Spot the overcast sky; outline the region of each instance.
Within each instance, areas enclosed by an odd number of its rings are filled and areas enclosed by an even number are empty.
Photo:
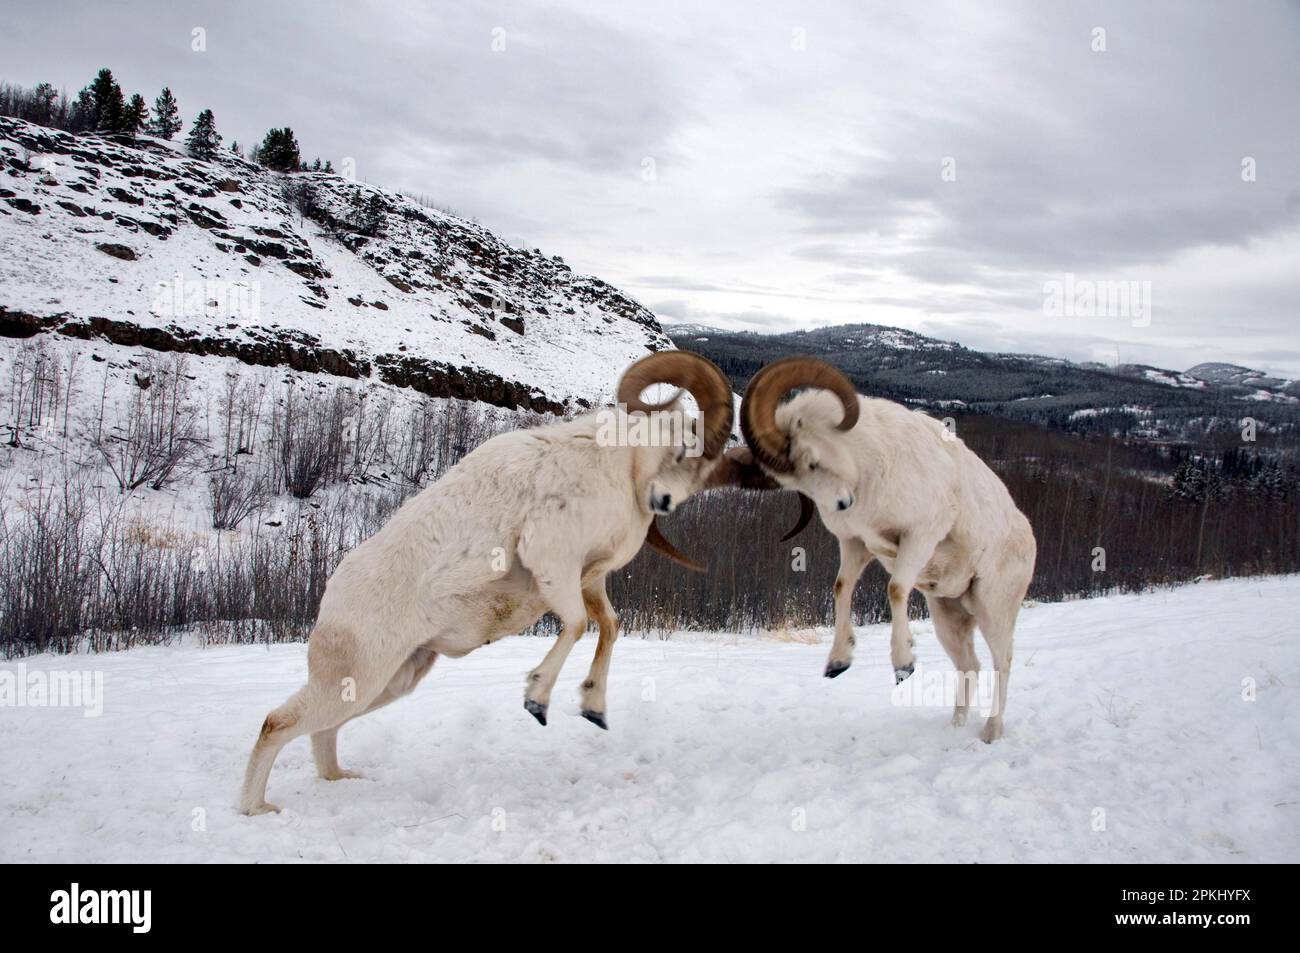
[[[1203,360],[1229,360],[1300,377],[1300,4],[1290,2],[767,3],[352,2],[335,5],[281,2],[44,2],[7,6],[0,36],[0,80],[80,88],[102,64],[112,68],[128,94],[172,86],[187,121],[209,106],[226,138],[249,144],[272,126],[292,125],[307,157],[354,158],[359,179],[428,195],[518,243],[543,249],[628,291],[668,322],[688,321],[769,332],[853,321],[898,325],[977,347],[1186,368]],[[1114,317],[1047,313],[1045,286],[1070,274],[1075,282],[1150,281],[1149,314]],[[195,50],[194,28],[203,28],[206,50]]]

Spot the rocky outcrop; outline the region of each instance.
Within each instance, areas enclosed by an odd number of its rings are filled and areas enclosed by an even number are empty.
[[[399,354],[382,354],[368,360],[351,351],[328,348],[310,336],[289,331],[257,332],[255,341],[199,334],[179,327],[149,327],[105,318],[71,319],[61,316],[42,318],[0,307],[0,337],[23,339],[50,332],[82,340],[100,340],[127,347],[141,347],[160,352],[180,352],[193,355],[230,357],[252,366],[277,367],[354,379],[376,377],[391,385],[410,388],[428,396],[480,401],[494,406],[561,415],[571,408],[520,382],[507,380],[485,370]]]

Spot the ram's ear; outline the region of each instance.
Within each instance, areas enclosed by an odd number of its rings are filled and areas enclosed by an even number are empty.
[[[737,447],[726,451],[706,481],[705,488],[734,487],[757,490],[778,490],[782,487],[763,470],[747,447]]]

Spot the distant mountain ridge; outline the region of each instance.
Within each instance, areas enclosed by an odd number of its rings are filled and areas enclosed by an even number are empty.
[[[869,324],[842,325],[778,334],[730,331],[699,324],[664,326],[676,346],[697,351],[718,362],[739,389],[762,364],[785,354],[800,353],[823,357],[845,370],[863,392],[937,411],[989,413],[1038,422],[1074,432],[1109,432],[1149,438],[1197,440],[1206,433],[1235,431],[1246,416],[1256,419],[1263,429],[1278,435],[1300,433],[1300,383],[1230,364],[1201,364],[1185,372],[1132,364],[1111,368],[1040,355],[982,352],[903,329]]]

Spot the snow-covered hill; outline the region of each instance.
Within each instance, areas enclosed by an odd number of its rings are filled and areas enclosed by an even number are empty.
[[[1300,396],[1300,381],[1272,376],[1257,370],[1233,364],[1218,362],[1206,362],[1188,369],[1187,374],[1196,379],[1229,388],[1243,389],[1248,399],[1263,400],[1285,399],[1295,403]]]
[[[574,274],[562,260],[509,246],[478,225],[395,194],[325,173],[277,174],[225,153],[212,162],[195,161],[166,141],[69,134],[0,116],[0,338],[25,338],[40,334],[208,356],[413,388],[431,396],[471,398],[500,406],[555,412],[585,405],[608,393],[619,370],[651,349],[671,346],[649,311],[599,279]]]
[[[306,646],[157,648],[94,656],[40,656],[0,667],[46,684],[54,672],[102,673],[102,715],[88,718],[81,708],[0,707],[0,749],[17,769],[0,773],[0,861],[100,862],[393,861],[620,861],[1295,862],[1300,859],[1300,648],[1293,621],[1300,616],[1300,576],[1211,582],[1172,590],[1026,608],[1021,617],[1004,740],[990,746],[978,742],[979,723],[950,728],[948,700],[925,686],[951,669],[928,623],[915,623],[919,665],[911,695],[893,694],[885,626],[863,628],[853,670],[833,682],[821,677],[829,632],[786,633],[770,638],[677,636],[669,642],[621,639],[610,676],[611,732],[600,732],[579,717],[575,693],[595,645],[583,639],[566,666],[550,727],[539,728],[521,708],[520,679],[548,647],[539,639],[511,638],[462,660],[442,660],[411,697],[348,725],[339,739],[342,761],[367,779],[330,783],[316,779],[305,738],[285,748],[271,777],[270,793],[285,812],[256,818],[239,817],[233,804],[247,754],[266,712],[302,684]]]

